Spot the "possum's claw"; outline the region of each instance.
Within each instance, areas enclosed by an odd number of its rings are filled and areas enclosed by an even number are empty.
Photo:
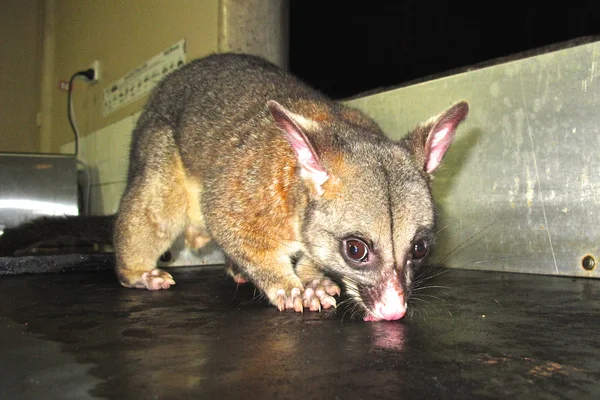
[[[290,290],[278,289],[275,295],[274,303],[281,312],[287,309],[292,309],[297,312],[302,312],[305,308],[310,310],[319,312],[323,309],[336,308],[337,302],[332,296],[340,294],[340,287],[327,278],[324,278],[311,280],[306,286],[305,290],[295,287]]]
[[[331,296],[340,295],[340,290],[339,286],[327,278],[315,279],[307,285],[307,289],[305,291],[305,306],[306,306],[315,311],[313,304],[317,302],[321,305],[318,308],[319,312],[321,307],[327,309],[337,306],[337,301]]]
[[[314,291],[312,288],[308,288],[304,291],[303,296],[303,306],[310,309],[310,311],[321,311],[321,303],[318,297],[317,298]]]
[[[142,274],[139,280],[135,285],[136,288],[145,288],[149,290],[154,290],[169,289],[171,285],[175,285],[175,282],[171,274],[159,269],[153,269],[153,270],[145,272]]]
[[[319,290],[318,289],[315,293],[319,299],[321,304],[323,308],[327,309],[332,308],[330,307],[336,308],[337,304],[336,300],[331,296]]]
[[[337,284],[330,280],[325,278],[320,281],[316,280],[313,281],[313,285],[315,285],[318,287],[322,287],[328,295],[333,296],[337,295],[338,296],[340,295],[341,291],[340,287]]]
[[[338,306],[335,299],[327,294],[322,290],[318,290],[316,291],[311,288],[307,288],[304,293],[303,298],[303,304],[305,308],[309,308],[311,312],[312,311],[318,311],[320,312],[322,308],[327,309]]]
[[[302,293],[301,289],[297,288],[293,288],[288,296],[284,289],[278,289],[277,291],[275,303],[280,312],[286,309],[293,309],[297,312],[303,312],[303,305],[301,293]]]

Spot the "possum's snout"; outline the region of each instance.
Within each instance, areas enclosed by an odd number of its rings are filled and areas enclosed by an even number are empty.
[[[364,321],[378,321],[385,320],[389,321],[401,319],[405,314],[407,309],[407,304],[405,299],[404,292],[396,287],[390,282],[385,287],[379,298],[372,302],[372,306],[368,307],[369,313],[364,319]]]

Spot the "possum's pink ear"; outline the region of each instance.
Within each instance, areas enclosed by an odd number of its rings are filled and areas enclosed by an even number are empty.
[[[323,193],[322,185],[329,179],[329,175],[322,165],[314,148],[304,132],[305,128],[316,127],[317,123],[300,115],[291,112],[275,101],[269,100],[267,105],[275,121],[281,130],[294,151],[297,159],[301,168],[301,173],[303,178],[312,180],[319,194]]]
[[[430,174],[439,166],[447,150],[451,144],[454,138],[457,126],[465,119],[469,110],[468,103],[463,101],[455,104],[438,116],[431,119],[417,128],[406,137],[402,141],[411,152],[416,162],[423,167],[426,172]]]

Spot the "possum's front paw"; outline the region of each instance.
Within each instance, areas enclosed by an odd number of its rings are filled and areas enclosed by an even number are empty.
[[[160,269],[154,269],[152,270],[143,272],[139,271],[120,271],[121,279],[121,283],[123,286],[143,289],[154,290],[169,289],[175,282],[172,275]]]
[[[339,286],[327,278],[315,279],[306,285],[306,288],[303,294],[303,304],[305,308],[308,308],[312,311],[321,311],[321,308],[328,309],[332,307],[336,307],[337,303],[333,296],[336,295],[340,295],[340,290]]]
[[[303,308],[302,289],[295,287],[288,292],[284,289],[279,289],[276,291],[276,295],[274,303],[280,311],[284,311],[286,309],[293,309],[297,312],[303,312]]]

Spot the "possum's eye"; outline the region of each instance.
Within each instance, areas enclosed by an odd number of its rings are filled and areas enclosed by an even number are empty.
[[[428,242],[424,239],[420,239],[414,243],[412,253],[412,258],[416,260],[419,260],[423,258],[427,255],[429,247]]]
[[[344,241],[343,245],[344,255],[350,260],[356,262],[364,262],[368,261],[369,255],[369,246],[365,242],[360,239],[356,238],[349,238]]]

